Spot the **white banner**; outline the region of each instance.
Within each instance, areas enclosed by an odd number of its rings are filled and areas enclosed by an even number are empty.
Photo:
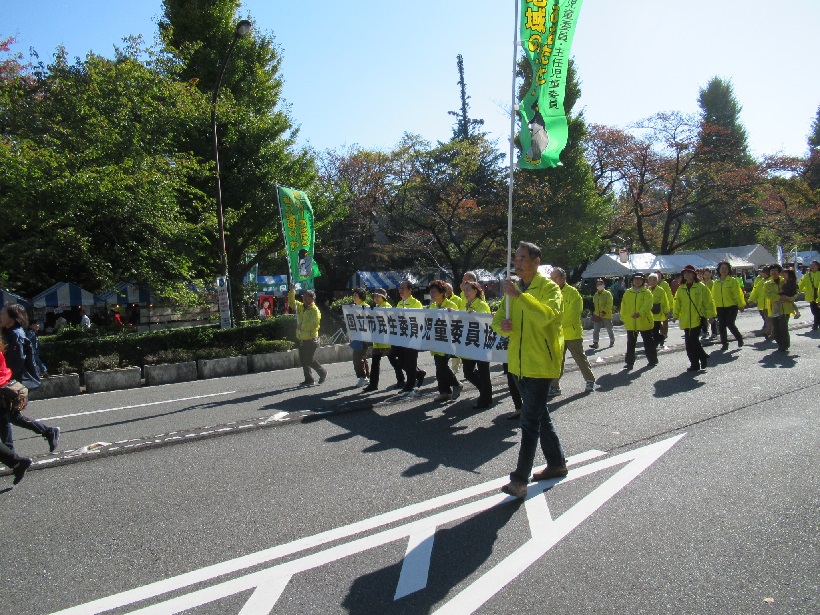
[[[350,305],[342,307],[349,339],[387,344],[423,350],[434,351],[469,359],[501,363],[506,362],[508,338],[497,334],[491,327],[493,314],[459,311],[420,309],[380,308]]]

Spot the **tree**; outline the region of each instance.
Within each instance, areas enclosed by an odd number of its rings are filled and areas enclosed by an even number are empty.
[[[723,184],[727,175],[734,175],[754,166],[755,162],[749,152],[746,132],[740,121],[741,106],[736,99],[731,83],[715,76],[699,94],[699,103],[701,110],[698,154],[692,180],[698,183],[699,201],[709,202],[708,206],[698,208],[691,221],[692,236],[701,235],[709,241],[704,243],[693,242],[704,247],[714,247],[715,243],[726,246],[754,243],[760,212],[756,198],[748,199],[742,195],[726,190]],[[704,234],[708,229],[714,229],[717,220],[727,219],[746,223],[729,225],[717,223],[721,228],[719,232]]]
[[[204,199],[190,184],[205,172],[195,159],[173,147],[180,134],[190,131],[195,117],[206,101],[189,84],[168,82],[146,53],[135,38],[112,61],[92,54],[70,65],[59,48],[51,65],[29,64],[4,73],[2,78],[0,160],[5,172],[0,177],[0,261],[8,268],[10,283],[28,296],[54,282],[68,279],[94,291],[108,290],[117,281],[130,280],[151,284],[160,292],[170,290],[174,283],[198,275],[195,262],[203,244],[199,227]]]
[[[469,117],[469,97],[466,93],[466,84],[464,76],[464,67],[462,54],[457,54],[457,67],[459,76],[460,100],[461,102],[459,111],[450,111],[447,113],[457,118],[456,124],[453,129],[453,139],[468,139],[476,135],[479,127],[483,126],[485,120],[479,119],[473,119]]]
[[[282,83],[280,75],[281,59],[273,39],[254,28],[253,33],[237,41],[233,58],[226,69],[218,104],[218,125],[228,268],[235,306],[241,296],[240,282],[253,266],[274,267],[284,260],[276,191],[277,184],[308,192],[314,207],[318,234],[334,215],[333,204],[313,195],[317,173],[313,152],[295,147],[297,131],[280,102]],[[234,35],[240,4],[238,0],[163,0],[164,14],[159,23],[160,34],[166,51],[179,66],[179,80],[191,83],[205,95],[213,95],[220,65]],[[180,145],[190,149],[203,164],[213,159],[208,113],[202,117],[201,131]],[[207,258],[215,274],[220,263],[216,224],[211,235],[212,248]],[[205,181],[196,186],[205,194],[214,194],[212,181]]]

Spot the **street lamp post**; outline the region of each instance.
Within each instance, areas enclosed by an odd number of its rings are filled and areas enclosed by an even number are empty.
[[[221,179],[218,144],[217,125],[217,103],[223,77],[228,63],[234,51],[238,40],[249,33],[251,29],[251,23],[247,20],[242,20],[237,24],[233,38],[222,62],[212,100],[212,124],[213,150],[215,165],[215,184],[219,233],[221,268],[220,272],[229,288],[228,277],[228,269],[225,234],[223,207],[221,189]],[[228,315],[231,325],[233,321],[231,301],[229,293],[228,308]]]

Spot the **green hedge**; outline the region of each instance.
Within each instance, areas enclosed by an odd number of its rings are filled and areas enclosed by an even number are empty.
[[[149,363],[163,362],[164,357],[186,360],[285,350],[295,347],[295,316],[285,315],[262,321],[251,321],[230,329],[220,329],[215,325],[210,325],[163,330],[140,333],[126,332],[111,336],[68,339],[45,337],[41,339],[40,356],[53,373],[80,372],[91,369],[98,363],[114,367],[139,366]],[[179,358],[187,356],[191,359]]]

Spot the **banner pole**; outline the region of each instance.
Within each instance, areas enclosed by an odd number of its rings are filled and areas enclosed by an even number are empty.
[[[511,102],[510,135],[509,142],[510,146],[509,155],[510,168],[509,173],[507,247],[507,279],[511,278],[512,242],[513,199],[514,181],[514,158],[515,148],[514,139],[517,108],[516,101],[516,76],[518,55],[519,21],[519,0],[514,0],[514,24]],[[511,309],[510,301],[506,299],[506,319],[510,319]]]
[[[280,215],[281,228],[283,237],[283,243],[286,261],[287,263],[287,280],[288,294],[291,282],[292,284],[292,277],[289,257],[288,256],[287,235],[286,235],[284,218],[282,212],[281,203],[279,193],[279,185],[274,185],[277,202],[277,205]],[[290,308],[287,298],[285,303],[286,309],[286,313],[289,313]]]

